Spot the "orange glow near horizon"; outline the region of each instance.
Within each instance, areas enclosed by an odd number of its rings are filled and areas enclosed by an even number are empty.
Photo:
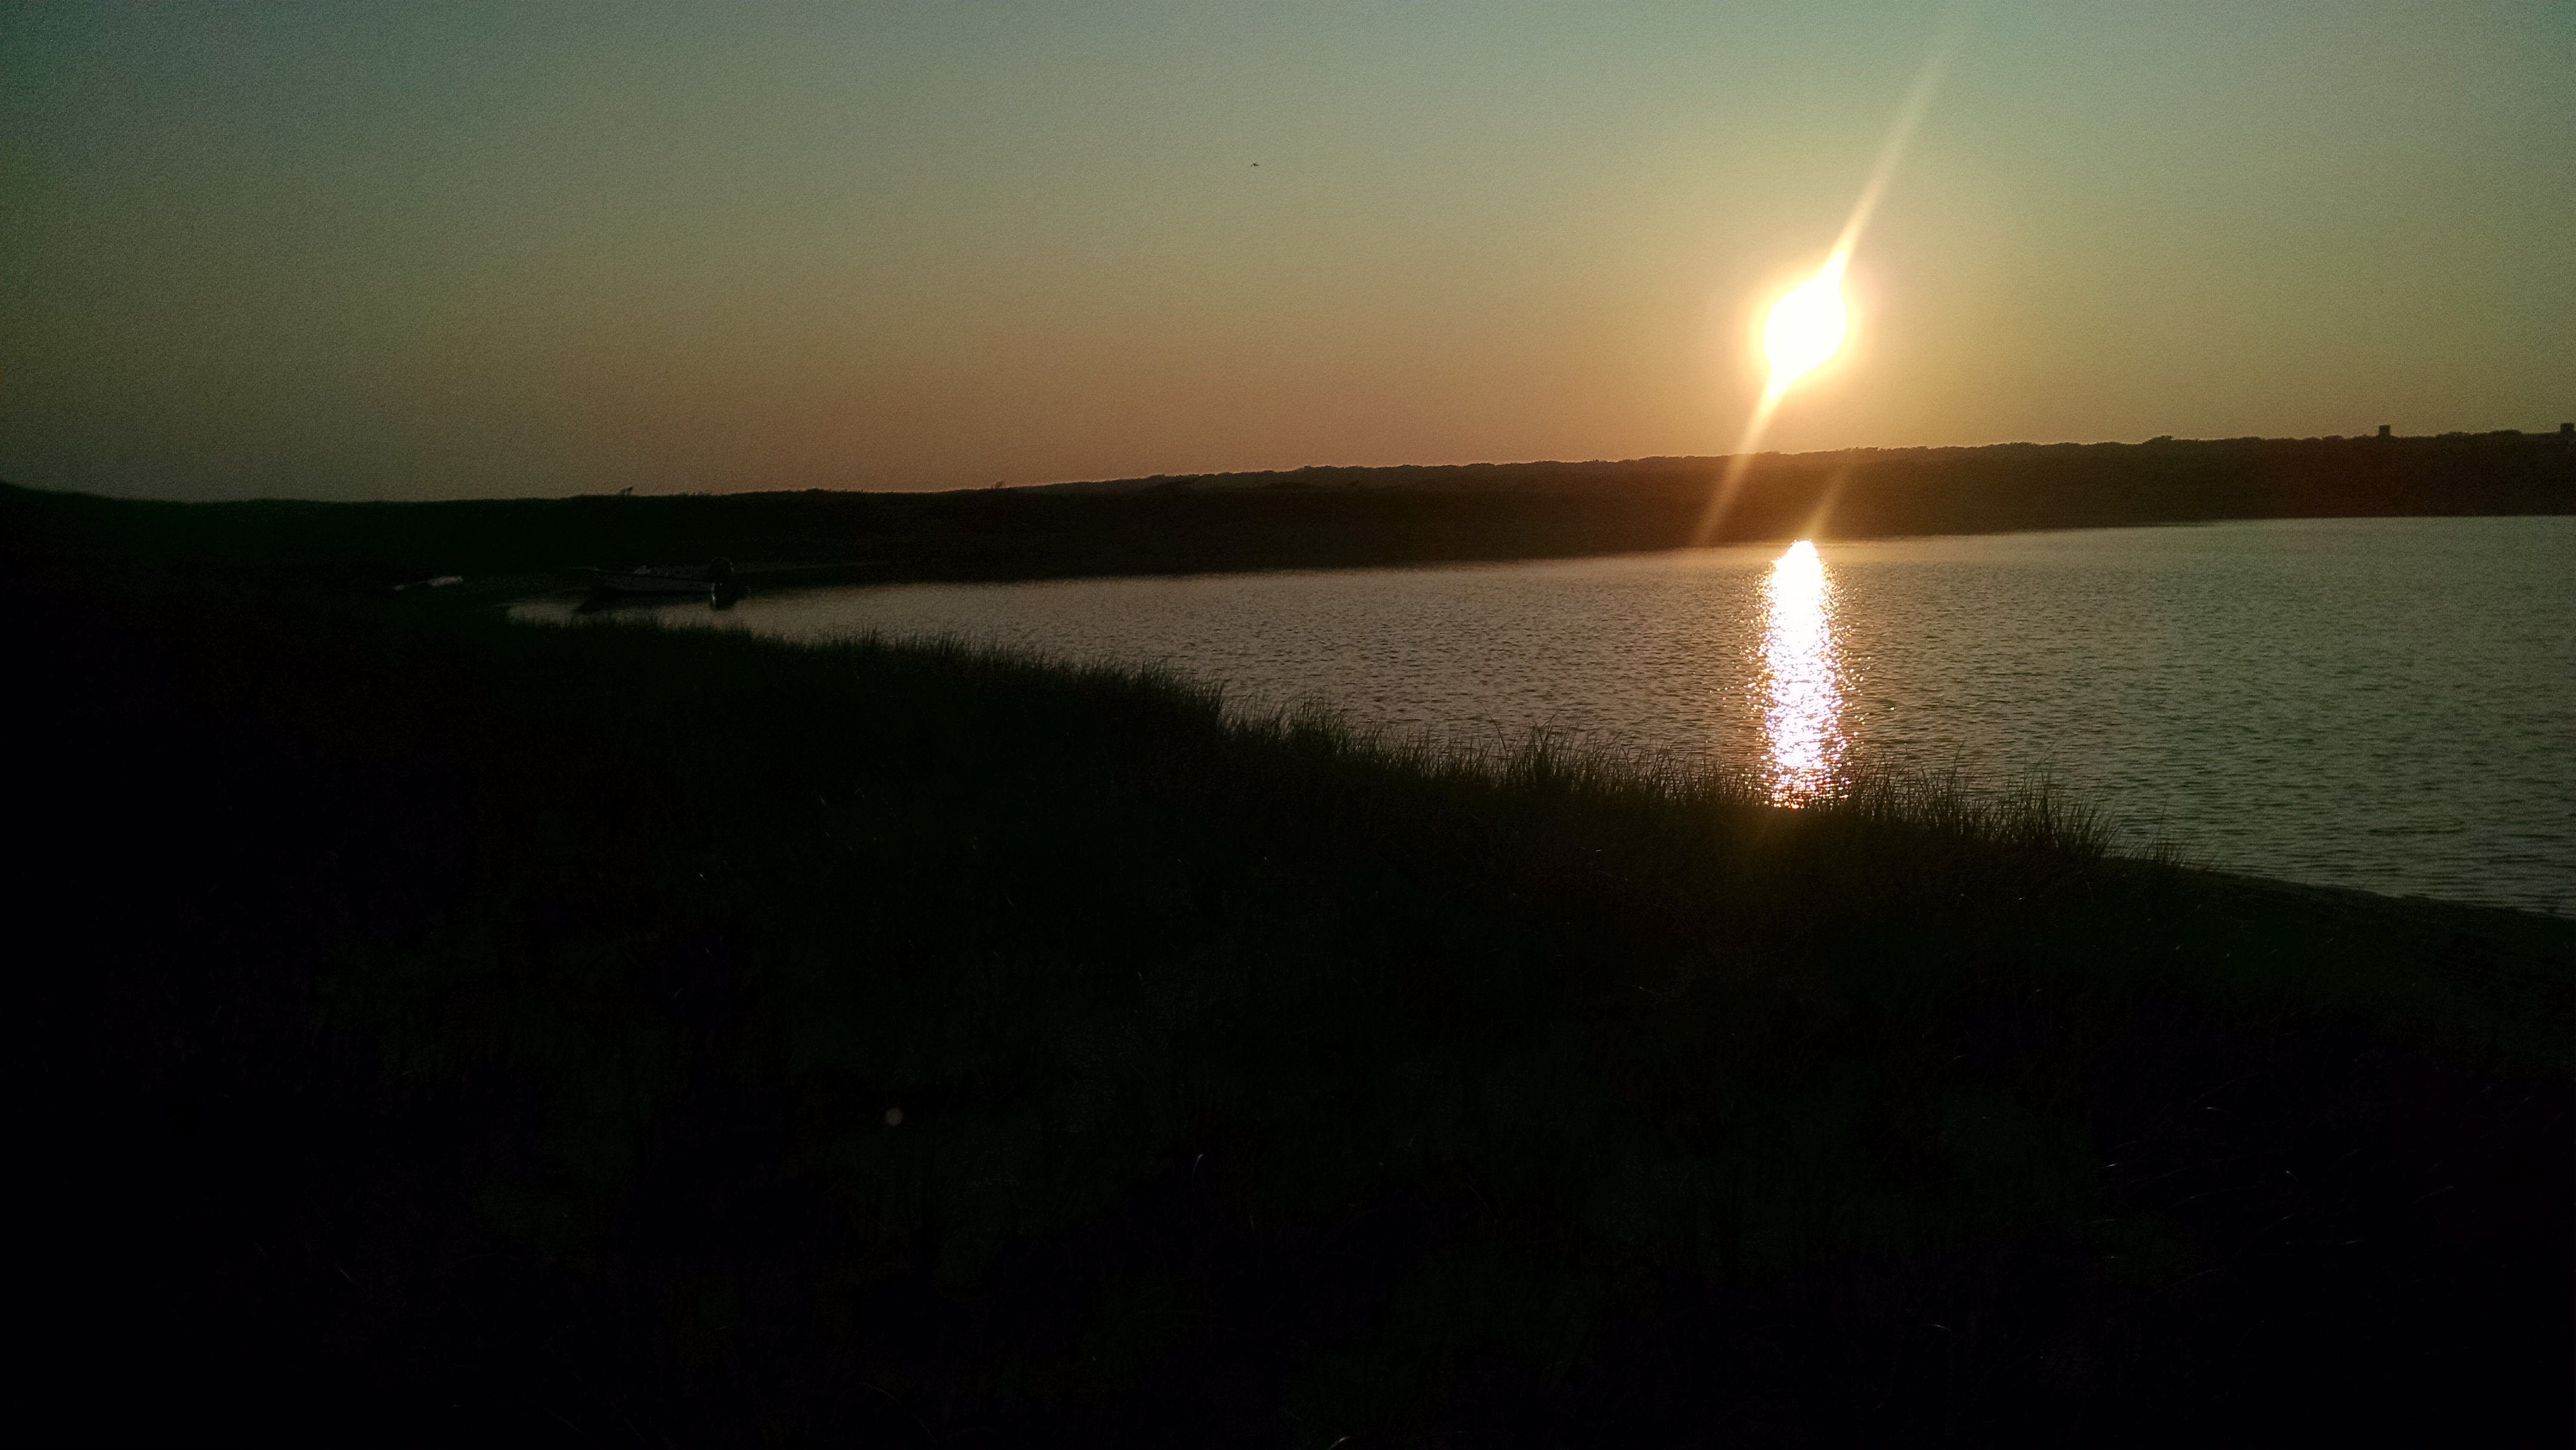
[[[1771,376],[1751,413],[1737,445],[1711,494],[1692,537],[1695,544],[1712,542],[1744,480],[1769,425],[1786,392],[1800,378],[1832,358],[1840,350],[1848,331],[1850,309],[1841,285],[1852,245],[1873,198],[1866,196],[1842,242],[1816,273],[1775,298],[1765,315],[1761,341]]]
[[[1773,803],[1796,808],[1830,789],[1848,745],[1842,729],[1842,674],[1832,630],[1833,594],[1831,581],[1812,542],[1800,539],[1776,559],[1765,582],[1760,680],[1765,750],[1763,780]]]

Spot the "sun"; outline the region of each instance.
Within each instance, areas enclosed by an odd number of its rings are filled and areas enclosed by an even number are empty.
[[[1791,288],[1771,305],[1763,331],[1763,348],[1772,371],[1768,391],[1775,398],[1801,376],[1832,357],[1842,344],[1847,326],[1847,306],[1841,287],[1845,258],[1838,252],[1814,275]]]

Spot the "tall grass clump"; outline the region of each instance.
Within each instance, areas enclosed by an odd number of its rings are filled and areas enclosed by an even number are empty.
[[[1792,811],[1725,771],[1548,737],[1474,743],[1366,732],[1315,708],[1248,711],[1173,677],[867,639],[800,648],[722,632],[514,627],[471,612],[59,582],[16,585],[7,619],[37,709],[19,712],[48,849],[28,885],[48,950],[16,973],[37,1191],[57,1256],[32,1292],[63,1370],[124,1363],[205,1428],[449,1439],[541,1432],[711,1442],[1380,1445],[2279,1441],[2398,1432],[2497,1441],[2567,1429],[2568,922],[2277,886],[2118,851],[2101,815],[2044,783],[1988,794],[1952,777],[1874,775]],[[97,1411],[150,1429],[158,1401]]]

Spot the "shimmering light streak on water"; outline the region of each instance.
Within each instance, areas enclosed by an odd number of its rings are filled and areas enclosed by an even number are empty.
[[[1764,585],[1759,687],[1766,749],[1764,776],[1774,802],[1794,806],[1813,798],[1830,785],[1847,747],[1842,725],[1842,677],[1833,634],[1832,584],[1811,541],[1797,541],[1774,562]]]

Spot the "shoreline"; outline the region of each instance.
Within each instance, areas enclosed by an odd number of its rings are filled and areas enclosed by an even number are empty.
[[[2375,440],[2252,440],[1897,450],[1763,457],[1715,536],[1697,538],[1720,459],[1644,459],[1621,463],[1470,466],[1458,469],[1305,470],[1333,486],[1138,481],[1134,488],[972,490],[941,494],[799,492],[361,504],[287,502],[157,503],[0,486],[10,553],[23,558],[299,573],[351,590],[409,580],[733,557],[828,570],[871,567],[889,582],[958,582],[1575,558],[1804,537],[1901,538],[2273,518],[2576,514],[2576,458],[2559,435],[2515,434]]]
[[[1019,640],[1035,660],[1153,658],[1219,683],[1244,707],[1327,695],[1378,728],[1439,741],[1466,730],[1482,738],[1544,719],[1584,748],[1651,751],[1650,739],[1688,758],[1757,764],[1765,743],[1734,712],[1736,636],[1695,640],[1687,652],[1655,657],[1671,674],[1652,700],[1586,709],[1610,644],[1559,656],[1554,678],[1533,684],[1505,656],[1481,657],[1472,676],[1442,666],[1454,629],[1513,628],[1552,613],[1568,579],[1660,589],[1664,580],[1734,580],[1737,565],[1775,551],[1419,566],[1354,573],[1346,591],[1334,571],[1282,571],[1237,589],[1228,575],[1164,576],[1168,583],[1062,580],[996,585],[895,582],[752,591],[739,604],[589,607],[569,592],[514,601],[513,614],[563,625],[632,616],[678,627],[738,627],[793,643],[882,629],[885,640],[929,640],[954,627],[968,639]],[[2479,778],[2448,777],[2457,793],[2434,797],[2401,760],[2368,779],[2336,774],[2332,757],[2313,766],[2351,790],[2290,789],[2300,809],[2252,810],[2228,790],[2193,784],[2225,766],[2211,749],[2251,738],[2234,716],[2146,708],[2114,749],[2072,756],[2011,718],[2017,711],[1998,697],[1976,723],[1933,734],[1924,710],[1952,697],[1894,674],[1902,655],[1877,659],[1878,704],[1849,723],[1855,741],[1894,749],[1884,764],[1936,771],[1972,751],[1976,786],[1992,794],[2028,774],[2015,763],[2055,761],[2054,775],[2077,782],[2144,844],[2160,831],[2177,832],[2205,867],[2251,877],[2573,917],[2564,845],[2532,787],[2499,796],[2494,776],[2549,782],[2553,761],[2527,744],[2549,724],[2519,714],[2520,730],[2468,747],[2434,729],[2425,759],[2489,759]],[[2117,531],[2027,536],[2051,558],[2199,557],[2205,553],[2365,549],[2401,571],[2413,557],[2471,559],[2470,576],[2494,576],[2505,558],[2556,557],[2570,536],[2561,524],[2531,521],[2189,525],[2213,534],[2202,542],[2124,540]],[[1509,584],[1504,603],[1425,633],[1403,600],[1443,601]],[[1959,547],[1853,546],[1852,559],[1991,557],[1969,537]],[[2519,615],[2493,626],[2521,644],[2489,648],[2488,661],[2548,657]],[[2024,681],[2038,719],[2059,719],[2055,696]],[[2475,688],[2440,697],[2445,714],[2475,709]],[[1875,711],[1912,710],[1910,728],[1890,727]],[[1348,634],[1316,635],[1312,621],[1328,613]],[[2402,709],[2371,729],[2413,731]],[[2375,746],[2382,734],[2338,737],[2353,751]],[[2375,787],[2398,809],[2362,809]],[[1447,570],[1471,571],[1454,588],[1437,577]],[[2435,838],[2400,848],[2389,842],[2428,832]],[[2457,618],[2476,618],[2475,605],[2450,603]],[[2509,705],[2531,693],[2499,685]],[[2119,690],[2116,674],[2102,675],[2099,688]],[[2377,571],[2337,575],[2367,583]]]

